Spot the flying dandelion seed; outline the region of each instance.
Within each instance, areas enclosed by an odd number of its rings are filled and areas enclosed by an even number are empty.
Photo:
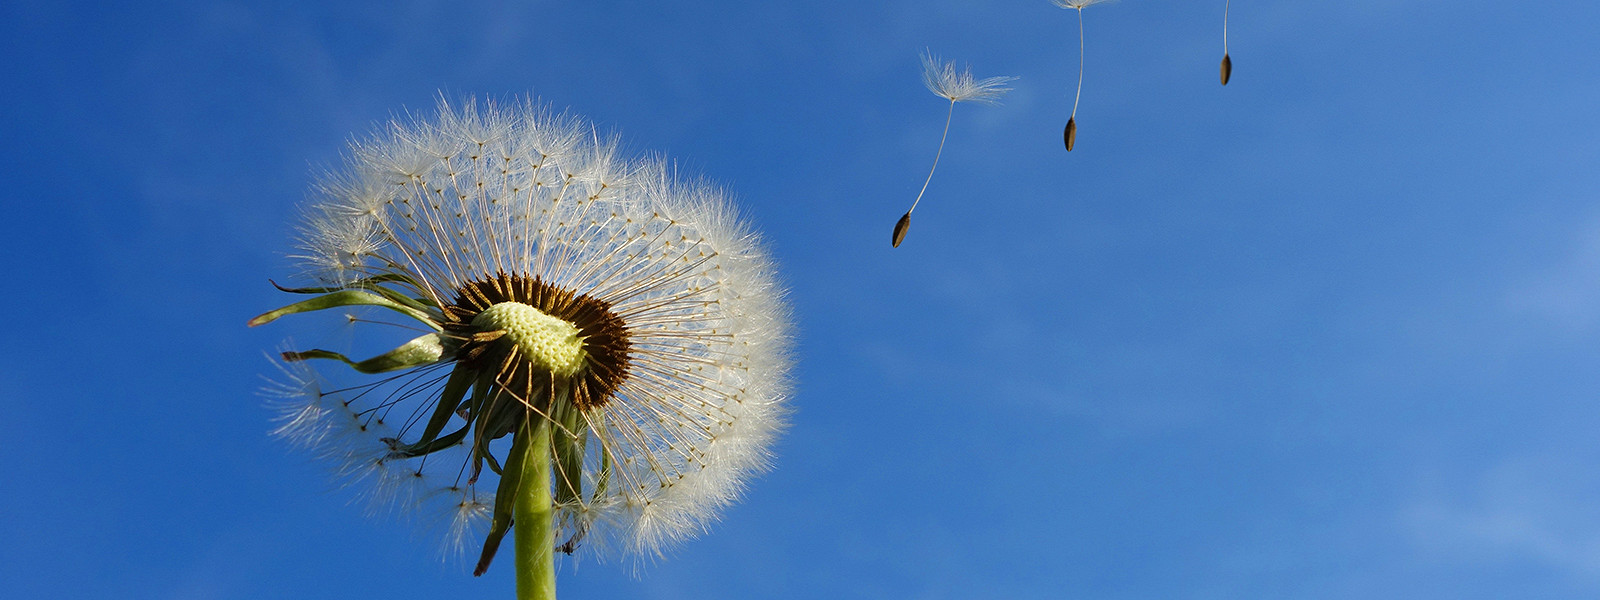
[[[676,180],[661,161],[624,159],[579,119],[553,115],[533,102],[510,107],[468,102],[455,108],[441,101],[436,118],[398,121],[350,149],[344,171],[326,177],[304,227],[301,248],[313,286],[281,289],[314,297],[251,319],[252,327],[295,313],[355,305],[388,309],[420,324],[428,332],[378,357],[358,361],[324,349],[283,353],[283,378],[270,392],[281,415],[275,434],[333,463],[338,478],[369,487],[378,505],[436,512],[450,536],[447,547],[482,541],[475,575],[487,569],[504,535],[514,533],[519,598],[553,598],[553,554],[578,550],[647,556],[703,530],[740,494],[748,476],[768,468],[770,443],[783,427],[789,352],[787,309],[761,244],[716,188]],[[389,375],[346,386],[332,387],[306,360],[342,361],[358,373]]]
[[[949,100],[950,104],[939,148],[929,174],[911,207],[897,222],[892,233],[892,246],[897,247],[901,244],[908,230],[912,213],[922,198],[937,167],[948,133],[954,106],[958,102],[970,101],[994,104],[1011,88],[1003,87],[1006,83],[1016,80],[1016,77],[997,77],[975,80],[969,69],[957,70],[955,64],[942,62],[935,56],[926,53],[922,56],[924,85],[936,95]]]
[[[1081,95],[1082,84],[1084,72],[1084,33],[1082,12],[1085,7],[1110,1],[1111,0],[1051,0],[1051,2],[1062,8],[1077,10],[1080,38],[1080,69],[1072,112],[1064,129],[1063,136],[1065,148],[1070,152],[1075,145],[1076,129],[1075,117]]]
[[[1226,86],[1231,78],[1232,65],[1228,47],[1227,37],[1228,31],[1228,13],[1231,0],[1225,1],[1224,22],[1224,56],[1220,65],[1220,77],[1222,86]]]

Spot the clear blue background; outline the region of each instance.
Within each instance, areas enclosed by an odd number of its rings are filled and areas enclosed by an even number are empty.
[[[247,317],[289,301],[266,282],[289,274],[292,229],[315,170],[334,164],[345,142],[403,109],[429,111],[437,98],[538,96],[620,132],[633,152],[659,152],[731,188],[782,264],[799,325],[797,412],[777,465],[712,531],[630,577],[626,563],[585,561],[560,577],[563,598],[1593,598],[1600,594],[1600,30],[1596,3],[1459,0],[1244,1],[1232,10],[1233,84],[1218,86],[1223,2],[1128,0],[1087,9],[1087,69],[1075,152],[1060,148],[1078,60],[1075,16],[1042,0],[978,1],[104,3],[10,0],[0,3],[0,294],[8,315],[0,343],[0,594],[8,598],[510,598],[508,568],[474,580],[403,520],[365,517],[314,463],[267,436],[270,414],[256,395],[268,350],[305,323],[245,329]],[[917,192],[936,149],[946,104],[921,87],[917,54],[926,49],[972,64],[977,76],[1021,75],[1003,106],[957,105],[944,158],[903,247],[889,249],[889,229]]]

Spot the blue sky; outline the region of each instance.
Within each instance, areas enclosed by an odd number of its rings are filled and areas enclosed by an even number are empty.
[[[429,110],[437,98],[536,96],[618,132],[632,152],[660,154],[731,189],[782,265],[799,328],[797,412],[773,470],[710,532],[633,576],[618,562],[565,565],[558,588],[566,598],[1594,598],[1600,588],[1600,194],[1600,9],[1592,3],[1391,0],[1241,2],[1231,13],[1232,84],[1217,86],[1222,3],[1127,0],[1086,10],[1087,64],[1075,151],[1060,148],[1077,62],[1074,16],[1043,1],[611,2],[86,3],[10,0],[0,5],[0,172],[4,185],[0,282],[14,318],[0,347],[0,393],[10,453],[0,464],[0,588],[9,597],[239,598],[510,597],[506,568],[478,580],[437,560],[433,542],[400,520],[365,517],[315,464],[268,437],[270,414],[256,395],[268,350],[309,325],[244,328],[247,317],[287,302],[266,280],[287,275],[295,215],[317,170],[335,162],[345,142],[402,110]],[[902,248],[889,249],[889,229],[916,194],[937,146],[946,104],[920,85],[918,55],[926,49],[972,65],[977,76],[1020,75],[1002,106],[958,105],[942,161]]]

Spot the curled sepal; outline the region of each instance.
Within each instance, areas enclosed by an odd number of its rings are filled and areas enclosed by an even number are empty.
[[[503,475],[503,468],[490,451],[489,442],[503,434],[494,430],[493,425],[498,423],[503,425],[508,419],[515,419],[517,415],[503,416],[510,407],[499,403],[507,394],[495,382],[495,373],[486,371],[477,374],[477,379],[473,386],[473,395],[465,404],[466,417],[472,422],[475,429],[472,454],[473,464],[468,481],[469,485],[477,482],[486,461],[492,472]],[[491,421],[491,415],[502,413],[501,418],[496,421]]]
[[[383,438],[382,441],[390,446],[391,450],[386,457],[392,459],[402,459],[425,455],[460,444],[465,438],[471,428],[470,423],[447,435],[411,444],[405,444],[396,438]]]
[[[438,309],[437,302],[427,298],[413,298],[381,284],[386,283],[398,283],[408,285],[416,289],[422,289],[422,286],[409,276],[397,273],[387,273],[382,275],[356,280],[344,286],[334,287],[304,287],[298,288],[282,286],[269,279],[269,283],[281,291],[299,294],[324,294],[349,289],[355,289],[375,292],[391,300],[419,310]]]
[[[599,453],[601,460],[601,467],[596,478],[595,488],[590,499],[591,502],[598,502],[607,490],[613,468],[610,454],[603,444]],[[597,411],[594,417],[594,423],[591,424],[590,429],[602,429],[604,425],[604,413]]]
[[[359,372],[371,374],[421,366],[438,362],[443,358],[447,351],[453,351],[453,341],[439,334],[427,334],[416,338],[384,354],[362,361],[354,361],[340,353],[319,349],[297,352],[286,352],[282,354],[284,360],[293,362],[311,359],[330,359],[343,361]]]
[[[580,408],[568,401],[553,403],[554,417],[557,424],[551,431],[554,471],[552,478],[555,488],[555,506],[578,506],[584,504],[582,477],[589,427],[585,416]],[[587,525],[579,519],[569,539],[556,546],[556,551],[570,555],[574,553],[587,532]]]
[[[414,279],[406,275],[398,273],[384,273],[372,277],[364,278],[353,281],[346,285],[334,287],[302,287],[298,288],[279,285],[275,281],[269,280],[272,285],[281,291],[300,294],[323,294],[351,288],[368,289],[379,287],[378,284],[395,282],[407,284],[417,288],[421,287]]]
[[[508,463],[513,467],[503,472],[496,494],[496,498],[490,530],[486,536],[479,560],[473,572],[473,576],[480,576],[486,571],[493,560],[504,537],[513,523],[514,498],[521,478],[520,464],[522,459],[520,451],[526,446],[522,436],[517,436]]]
[[[581,502],[582,498],[582,483],[583,461],[587,439],[588,427],[583,421],[581,410],[570,402],[559,401],[553,403],[554,418],[559,425],[552,430],[552,439],[555,469],[553,477],[556,491],[555,502],[559,505]]]
[[[424,323],[435,330],[443,329],[429,313],[377,294],[359,290],[344,290],[323,295],[277,309],[255,317],[248,322],[248,326],[254,327],[273,321],[284,315],[321,310],[344,306],[366,305],[383,307],[402,313]]]
[[[549,460],[549,428],[541,418],[526,418],[517,430],[496,493],[491,526],[474,572],[474,576],[480,576],[486,571],[493,559],[503,538],[513,524],[515,507],[520,495],[526,494],[531,490],[524,490],[524,463],[531,459],[535,462],[536,471],[543,470],[548,478]],[[549,486],[548,481],[538,481],[536,476],[533,481],[526,481],[527,486]],[[535,527],[536,523],[523,523],[521,527]]]

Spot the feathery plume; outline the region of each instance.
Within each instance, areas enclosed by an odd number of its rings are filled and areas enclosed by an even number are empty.
[[[953,113],[955,103],[969,101],[996,105],[1000,97],[1011,89],[1004,85],[1017,79],[1016,77],[993,77],[975,81],[969,68],[958,70],[954,62],[943,62],[937,57],[925,52],[922,57],[924,85],[935,95],[949,100],[950,104],[939,148],[929,174],[911,207],[897,222],[892,233],[892,246],[897,247],[901,244],[908,230],[912,213],[926,190],[940,159]]]
[[[279,416],[274,434],[332,464],[338,480],[367,489],[376,508],[425,512],[446,534],[448,547],[482,544],[475,575],[485,572],[503,536],[515,533],[519,595],[553,596],[553,554],[584,548],[650,556],[705,529],[770,462],[770,444],[784,427],[789,380],[789,324],[772,262],[717,188],[676,180],[662,161],[627,159],[577,117],[557,116],[532,101],[511,106],[440,102],[436,116],[398,120],[351,146],[344,169],[326,176],[302,226],[299,257],[315,286],[279,288],[311,298],[252,318],[252,327],[291,314],[347,306],[385,308],[423,327],[424,334],[376,357],[358,361],[327,350],[283,351],[278,381],[267,392]],[[334,387],[310,366],[313,360],[342,362],[357,373],[384,375]]]
[[[942,62],[938,57],[925,52],[922,57],[924,85],[934,94],[947,99],[952,103],[970,101],[991,104],[998,103],[999,98],[1011,89],[1006,84],[1017,79],[1016,77],[991,77],[976,81],[969,68],[958,70],[954,62]]]

